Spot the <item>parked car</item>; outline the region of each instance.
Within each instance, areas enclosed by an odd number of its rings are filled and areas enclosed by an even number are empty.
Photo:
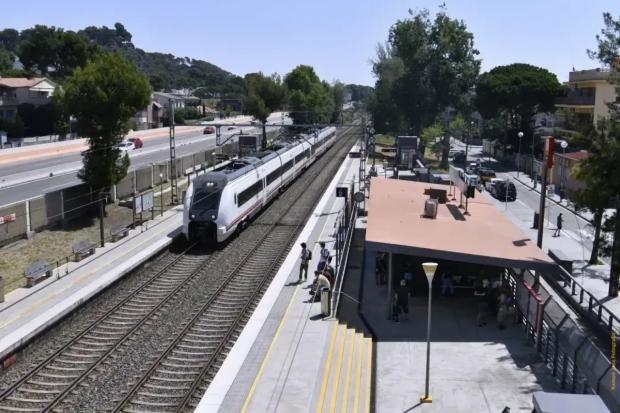
[[[516,192],[516,188],[513,182],[507,181],[500,181],[495,184],[495,188],[494,195],[498,200],[503,201],[515,201],[517,196]]]
[[[453,159],[454,163],[462,163],[464,164],[466,160],[465,157],[465,152],[463,151],[455,153],[455,154]]]
[[[204,128],[203,134],[211,134],[215,133],[215,127],[211,126],[208,126]]]
[[[480,179],[480,181],[484,184],[494,178],[496,178],[496,175],[494,171],[488,168],[480,168],[478,171],[478,175]]]
[[[127,141],[123,141],[117,145],[117,147],[120,151],[125,152],[130,151],[135,149],[135,146],[133,142]]]
[[[497,183],[503,181],[503,179],[499,178],[492,178],[485,183],[485,188],[491,195],[495,196],[495,192],[496,186]]]
[[[134,149],[139,149],[143,147],[143,141],[139,138],[135,137],[137,138],[129,138],[128,141],[133,143],[134,145]]]
[[[227,130],[231,131],[229,130],[234,130],[237,128],[234,126],[230,126],[226,128],[228,129]]]

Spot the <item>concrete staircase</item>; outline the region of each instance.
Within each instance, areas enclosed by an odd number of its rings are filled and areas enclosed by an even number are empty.
[[[372,387],[372,356],[373,346],[372,339],[359,333],[343,324],[335,324],[331,336],[326,363],[324,367],[319,400],[317,406],[317,413],[352,412],[369,412]]]

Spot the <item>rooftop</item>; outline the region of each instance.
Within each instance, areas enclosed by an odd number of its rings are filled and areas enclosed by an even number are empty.
[[[24,77],[18,78],[10,78],[0,77],[0,86],[3,86],[13,88],[32,87],[48,79],[44,78],[36,77],[28,78]]]
[[[469,215],[463,215],[463,210],[458,208],[458,200],[439,205],[436,220],[423,217],[424,204],[428,196],[423,193],[429,188],[448,190],[449,186],[407,181],[373,178],[371,183],[366,240],[367,245],[372,249],[410,255],[495,266],[541,270],[556,269],[553,261],[516,227],[489,201],[479,194],[469,201],[468,209]]]
[[[589,152],[585,150],[580,150],[582,151],[568,152],[563,154],[561,153],[557,153],[558,157],[563,157],[568,159],[576,161],[580,161],[588,158],[589,156]]]

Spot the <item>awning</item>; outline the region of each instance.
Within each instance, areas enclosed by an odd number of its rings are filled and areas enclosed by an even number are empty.
[[[469,215],[463,215],[464,210],[458,207],[458,189],[457,200],[438,205],[437,217],[433,219],[424,217],[424,203],[430,197],[424,193],[428,188],[448,190],[450,186],[381,178],[373,178],[371,184],[366,237],[366,247],[371,250],[380,251],[508,268],[522,268],[541,271],[556,270],[556,264],[512,223],[482,194],[476,192],[476,198],[469,200],[468,209]]]

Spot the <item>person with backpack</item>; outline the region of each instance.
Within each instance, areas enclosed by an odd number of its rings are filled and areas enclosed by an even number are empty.
[[[303,276],[303,280],[307,280],[308,268],[309,261],[312,259],[312,253],[307,247],[304,241],[301,245],[300,264],[299,277],[298,282],[302,282],[302,274]]]

